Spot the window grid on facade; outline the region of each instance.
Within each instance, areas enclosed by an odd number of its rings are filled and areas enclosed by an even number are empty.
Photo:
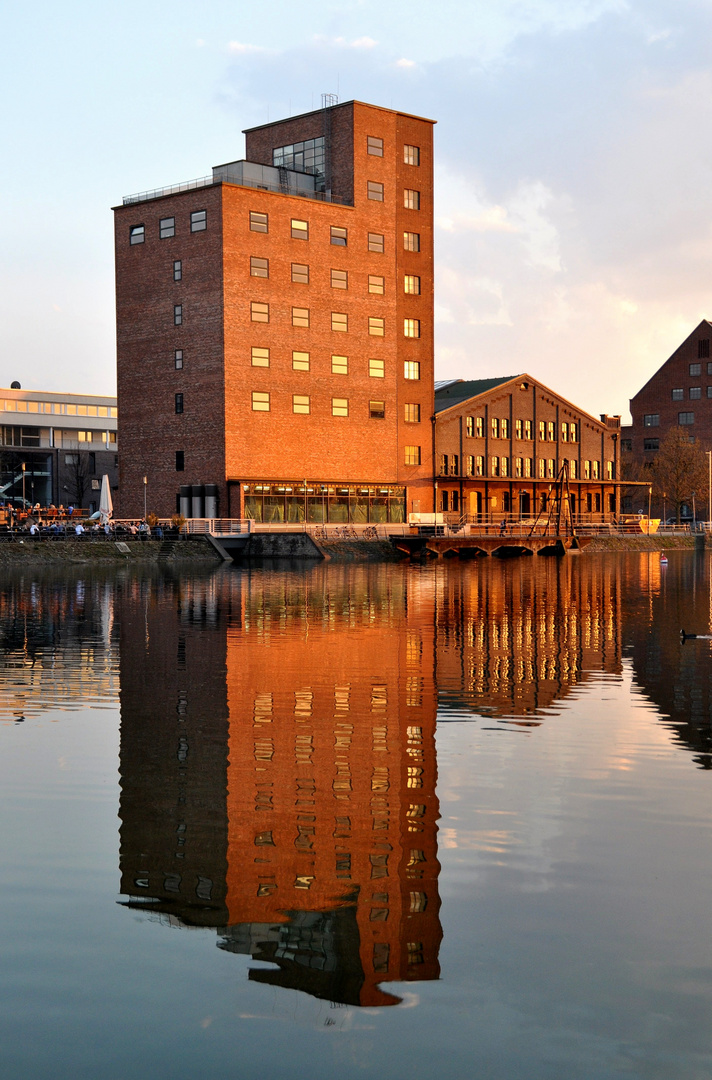
[[[258,367],[270,367],[270,352],[269,348],[252,346],[251,351],[251,365]]]
[[[207,211],[205,210],[195,211],[190,213],[190,229],[192,233],[206,230],[207,226]]]
[[[420,409],[420,403],[404,403],[404,418],[405,422],[414,423],[419,423],[421,414]]]
[[[689,363],[689,375],[692,377],[701,375],[701,364],[697,363]]]
[[[465,474],[468,476],[475,476],[475,458],[472,454],[465,457]]]
[[[174,326],[182,325],[183,317],[183,304],[178,304],[174,306]]]
[[[476,455],[475,460],[475,475],[480,476],[484,476],[484,455]]]
[[[348,416],[349,410],[349,406],[348,399],[338,398],[332,398],[332,416]]]
[[[420,252],[420,234],[406,231],[403,235],[403,244],[404,250],[412,252]]]
[[[369,376],[376,378],[385,378],[385,361],[382,359],[377,359],[371,358],[369,361]]]
[[[479,416],[475,418],[475,433],[476,437],[480,438],[484,438],[484,418]]]
[[[295,326],[308,328],[310,324],[310,310],[305,308],[293,307],[292,310],[292,325]]]
[[[298,414],[310,414],[310,397],[305,395],[292,395],[292,412]]]
[[[368,233],[368,250],[371,252],[380,253],[384,253],[384,234]]]
[[[368,317],[368,331],[370,336],[378,336],[382,337],[385,336],[385,319],[378,317]]]
[[[420,320],[416,319],[404,318],[404,336],[408,338],[420,338],[421,327]]]
[[[405,465],[421,465],[421,447],[414,445],[405,445]]]
[[[173,281],[182,281],[182,260],[175,260],[173,263]]]
[[[269,278],[269,263],[268,259],[254,256],[250,256],[250,275],[254,277],[265,278]]]
[[[175,414],[182,414],[184,410],[184,404],[183,393],[175,393]]]
[[[335,332],[348,332],[348,315],[344,313],[339,313],[331,312],[331,329]]]
[[[331,288],[346,289],[348,288],[348,272],[343,270],[339,270],[331,269]]]
[[[701,392],[701,386],[695,387],[689,387],[689,399],[694,400],[700,399],[702,395]]]
[[[310,353],[301,351],[292,351],[292,366],[293,370],[306,371],[310,371]]]
[[[416,210],[420,210],[420,193],[418,190],[410,189],[404,189],[404,208]]]
[[[332,355],[331,360],[331,370],[333,374],[337,374],[348,375],[348,357],[340,355]]]
[[[165,239],[170,238],[175,236],[175,217],[160,218],[159,225],[159,239]]]
[[[266,213],[251,211],[249,216],[250,226],[250,231],[265,233],[268,233],[268,214]]]
[[[695,416],[694,412],[678,412],[678,424],[681,426],[686,426],[693,425]]]
[[[408,165],[419,166],[420,164],[420,148],[414,145],[406,144],[404,146],[404,163]]]
[[[367,150],[369,155],[383,157],[383,139],[375,136],[367,136]]]
[[[500,422],[500,437],[504,439],[509,439],[509,418],[502,418]]]
[[[369,200],[384,202],[384,186],[382,183],[373,181],[367,181],[367,195]]]
[[[474,437],[475,427],[475,422],[473,416],[466,416],[466,435],[469,437]]]
[[[577,464],[578,464],[576,459],[571,459],[569,463],[569,475],[571,479],[577,479]]]
[[[421,280],[419,276],[413,275],[405,275],[404,280],[404,292],[408,295],[420,295],[421,291]]]
[[[265,323],[269,323],[269,304],[267,303],[253,301],[250,305],[251,321]]]
[[[308,240],[309,236],[309,226],[307,221],[299,219],[291,219],[291,237],[302,240]]]
[[[174,368],[177,370],[182,370],[183,368],[184,357],[183,356],[183,350],[174,350]]]
[[[293,283],[309,284],[309,266],[306,264],[291,263],[291,279]]]
[[[368,282],[368,292],[372,294],[383,295],[385,292],[385,281],[384,277],[375,275],[369,275]]]
[[[644,414],[644,427],[655,427],[659,426],[659,414]]]
[[[411,380],[420,380],[420,362],[416,361],[404,361],[404,378]]]
[[[684,388],[673,388],[671,392],[671,399],[674,401],[679,401],[684,399]]]
[[[132,245],[144,243],[145,239],[145,226],[141,224],[137,225],[131,226],[129,230],[129,239],[130,245]]]
[[[490,476],[495,477],[499,477],[500,460],[499,456],[493,455],[490,460]]]
[[[252,410],[257,411],[270,412],[270,394],[267,392],[252,391]]]

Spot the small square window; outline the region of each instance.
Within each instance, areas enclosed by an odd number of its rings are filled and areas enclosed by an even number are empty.
[[[418,190],[410,189],[404,189],[404,208],[419,210],[420,208],[420,193]]]
[[[405,294],[414,295],[420,295],[421,291],[421,280],[419,276],[413,275],[405,275],[404,282],[404,290]]]
[[[368,282],[368,292],[372,294],[383,295],[385,292],[385,279],[381,276],[369,275]]]
[[[250,275],[256,277],[265,278],[269,278],[269,263],[268,259],[259,257],[252,256],[250,259]]]
[[[404,163],[409,165],[418,166],[420,165],[420,148],[417,146],[405,144],[404,147]]]
[[[331,369],[333,374],[337,374],[348,375],[348,357],[340,355],[332,355],[331,360]]]
[[[689,375],[694,377],[701,374],[701,364],[697,363],[690,363],[689,366]]]
[[[182,304],[177,304],[179,305],[174,305],[174,325],[182,325],[183,317],[183,308]]]
[[[260,302],[256,302],[252,301],[250,305],[251,315],[251,321],[266,323],[269,323],[269,304]]]
[[[367,136],[367,146],[368,154],[374,156],[383,157],[383,140],[384,139],[372,136]]]
[[[420,380],[420,362],[416,361],[404,361],[404,378],[410,380]]]
[[[296,307],[292,307],[292,325],[307,328],[310,326],[310,309]]]
[[[182,393],[175,393],[175,414],[182,414],[184,410],[184,401]]]
[[[190,227],[192,232],[204,231],[207,227],[207,214],[206,210],[201,210],[190,213]]]
[[[404,336],[410,338],[420,338],[420,320],[414,319],[406,319],[404,321]]]
[[[266,392],[258,392],[252,391],[252,410],[268,412],[270,411],[270,395]]]
[[[419,423],[421,414],[420,411],[420,403],[405,403],[404,408],[404,421],[410,423]]]
[[[250,214],[250,230],[255,232],[268,233],[268,214],[266,213],[252,211]]]
[[[367,191],[368,199],[370,200],[384,202],[384,185],[381,183],[373,181],[367,181]]]
[[[689,398],[694,400],[701,398],[701,387],[689,387]]]
[[[331,226],[330,231],[330,241],[332,245],[341,246],[347,246],[347,229],[345,228]]]
[[[182,280],[182,260],[177,260],[173,262],[173,280],[178,281]]]
[[[370,418],[381,419],[385,418],[385,401],[373,401],[372,399],[369,403],[369,412]]]
[[[405,445],[405,465],[421,465],[421,447],[413,445]]]
[[[712,362],[708,362],[707,365],[707,373],[708,375],[712,375]]]
[[[332,312],[331,317],[331,325],[332,331],[343,332],[348,331],[348,315],[343,313],[336,313]]]
[[[175,217],[168,217],[159,220],[159,235],[160,239],[170,238],[175,236]]]
[[[404,232],[403,236],[404,244],[404,250],[415,252],[420,252],[420,234],[411,232]]]
[[[382,337],[385,336],[385,321],[383,318],[373,317],[369,317],[368,322],[369,336],[378,336]]]
[[[182,370],[184,365],[183,350],[175,350],[174,355],[174,366],[176,370]]]
[[[694,424],[694,412],[679,412],[678,415],[678,424],[681,426],[688,426]]]
[[[332,398],[332,415],[337,416],[348,416],[349,408],[348,403],[348,399],[336,398]]]
[[[308,222],[300,219],[291,219],[291,234],[292,238],[296,238],[302,240],[308,240],[309,236],[309,231]]]
[[[132,245],[144,243],[145,239],[145,227],[142,223],[141,225],[135,225],[130,227],[130,245]]]
[[[251,347],[251,365],[258,367],[270,367],[270,352],[269,348],[259,347]]]
[[[309,266],[306,264],[291,263],[292,278],[292,282],[295,283],[309,284]]]
[[[347,271],[341,270],[337,270],[331,269],[331,288],[348,289],[348,275]]]
[[[293,413],[308,414],[310,413],[310,397],[303,395],[292,395],[293,407]]]
[[[384,234],[368,233],[368,251],[379,253],[384,253]]]
[[[376,378],[385,378],[385,361],[382,359],[369,359],[369,376]]]
[[[659,414],[644,414],[644,427],[655,427],[659,426]]]
[[[310,353],[301,351],[292,351],[292,366],[293,370],[308,371],[310,370]]]
[[[185,471],[185,456],[184,451],[180,450],[175,452],[175,471]]]
[[[712,385],[707,385],[707,398],[712,398]]]

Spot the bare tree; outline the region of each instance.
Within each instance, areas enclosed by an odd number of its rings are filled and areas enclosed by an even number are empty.
[[[653,472],[653,481],[657,495],[670,501],[674,507],[676,518],[679,525],[683,505],[691,503],[694,493],[706,491],[707,480],[707,457],[698,442],[691,442],[687,428],[677,427],[670,430],[662,440]]]
[[[71,455],[71,462],[66,463],[69,497],[78,508],[83,506],[85,495],[90,489],[91,483],[91,474],[87,454],[75,453]]]

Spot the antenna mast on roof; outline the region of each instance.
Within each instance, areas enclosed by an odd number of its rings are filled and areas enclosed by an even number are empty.
[[[338,104],[338,95],[331,93],[321,93],[321,106],[323,109],[332,107]]]

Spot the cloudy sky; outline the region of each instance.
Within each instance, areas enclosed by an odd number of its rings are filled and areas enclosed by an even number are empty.
[[[436,376],[474,378],[528,371],[591,412],[626,412],[629,399],[704,316],[712,316],[709,294],[711,270],[712,4],[709,0],[413,0],[328,0],[303,6],[278,0],[259,5],[219,0],[128,0],[112,9],[88,0],[42,1],[6,9],[0,46],[3,107],[0,240],[0,386],[18,378],[26,388],[114,393],[112,207],[127,193],[204,175],[217,163],[244,156],[242,128],[319,106],[322,91],[433,117],[436,126]]]

